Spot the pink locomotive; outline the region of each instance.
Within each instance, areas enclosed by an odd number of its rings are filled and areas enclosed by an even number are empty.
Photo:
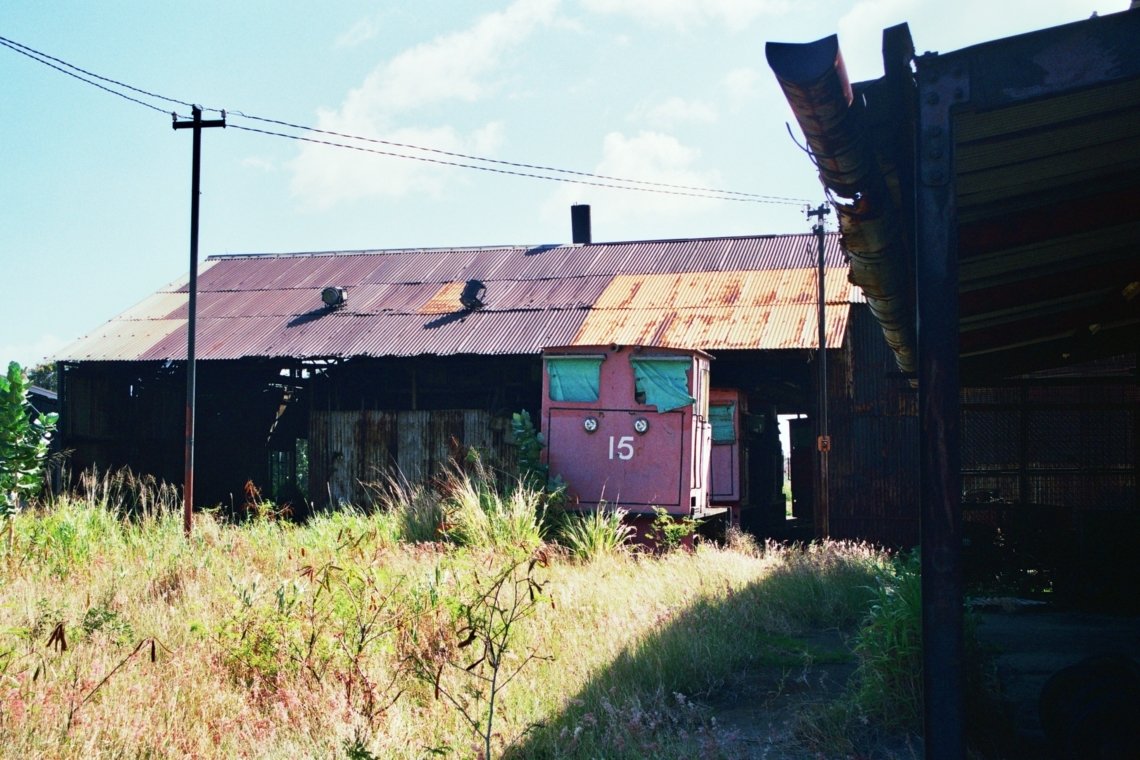
[[[702,351],[621,346],[593,347],[574,346],[544,349],[541,425],[547,444],[545,451],[551,474],[563,477],[573,508],[593,510],[601,504],[626,510],[639,523],[660,507],[673,516],[703,518],[726,513],[737,519],[740,497],[739,415],[741,399],[736,391],[711,390],[709,383],[710,356]]]

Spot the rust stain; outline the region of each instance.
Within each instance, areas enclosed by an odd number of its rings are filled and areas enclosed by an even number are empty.
[[[618,308],[627,308],[637,300],[638,293],[641,289],[643,283],[640,279],[635,279],[630,283],[627,295],[625,300],[618,305]]]
[[[735,305],[740,298],[743,286],[743,280],[733,280],[724,284],[724,288],[721,294],[720,300],[724,305],[731,306]]]
[[[649,345],[667,345],[665,338],[669,331],[670,327],[678,316],[676,312],[668,312],[657,322],[656,327],[649,341]]]
[[[461,282],[450,282],[445,284],[419,309],[419,313],[424,315],[447,314],[462,310],[462,306],[459,299],[465,283]]]

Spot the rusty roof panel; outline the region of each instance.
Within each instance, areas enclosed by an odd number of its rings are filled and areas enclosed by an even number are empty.
[[[548,345],[577,343],[630,343],[696,348],[810,347],[814,342],[815,269],[807,235],[575,245],[211,257],[200,276],[197,348],[202,359],[475,353],[533,353]],[[140,360],[185,358],[185,297],[184,284],[177,281],[62,352],[63,360]],[[847,269],[839,262],[828,274],[828,301],[840,306],[828,320],[838,342],[848,303],[860,294],[846,282]],[[484,310],[463,312],[457,298],[465,281],[474,278],[485,283]],[[320,299],[321,288],[330,285],[346,287],[349,301],[340,309],[326,309]],[[829,245],[836,250],[837,236],[831,235]]]
[[[493,281],[488,284],[482,299],[485,304],[484,311],[540,310],[591,307],[613,278],[606,277],[579,277],[564,279],[521,281]],[[438,287],[428,300],[419,309],[420,314],[446,314],[463,310],[458,298],[466,282],[452,282]]]
[[[330,313],[324,318],[290,324],[271,317],[199,320],[196,347],[197,357],[203,360],[231,360],[254,357],[409,356],[422,354],[445,355],[464,353],[511,354],[536,354],[546,345],[571,343],[588,311],[583,309],[543,311],[487,312],[438,315],[390,314],[379,316]],[[185,359],[186,349],[185,321],[169,321],[162,334],[146,336],[134,332],[117,342],[100,335],[101,343],[110,349],[99,355],[68,354],[68,360],[140,360]],[[135,322],[132,326],[155,324]],[[321,346],[321,351],[312,351],[313,346]]]
[[[451,282],[441,285],[435,294],[420,308],[419,312],[426,315],[437,314],[445,314],[463,310],[459,299],[465,287],[465,282]]]
[[[816,271],[810,268],[752,272],[694,272],[672,275],[618,275],[596,302],[575,342],[582,346],[609,342],[689,348],[725,349],[736,348],[791,349],[817,346],[818,321]],[[837,345],[842,342],[852,289],[841,271],[828,274],[828,300],[834,305],[826,311],[829,343]]]
[[[471,279],[491,280],[504,279],[530,280],[624,273],[650,274],[708,271],[783,269],[815,266],[816,252],[814,235],[801,235],[634,242],[563,246],[468,248],[429,250],[350,252],[335,254],[254,255],[211,258],[215,269],[199,279],[199,291],[269,289],[286,287],[319,289],[329,285],[348,287],[365,283],[440,283]],[[843,266],[837,235],[831,234],[827,246],[828,266]]]
[[[766,271],[699,272],[647,275],[617,275],[593,305],[597,309],[658,308],[662,307],[685,308],[723,306],[762,306],[770,304],[813,304],[817,301],[818,289],[815,269],[786,269]],[[849,303],[855,288],[847,282],[844,270],[828,272],[826,298],[828,303]]]
[[[444,355],[461,353],[501,355],[538,353],[545,345],[569,344],[578,330],[587,311],[583,309],[569,310],[518,312],[476,312],[463,315],[445,315],[433,317],[417,315],[402,315],[386,320],[383,329],[362,333],[354,349],[358,355],[379,356],[383,355],[410,356],[425,354]]]
[[[592,307],[612,279],[611,275],[602,276],[508,282],[495,282],[488,284],[484,300],[489,310],[554,309]]]
[[[772,350],[813,348],[817,346],[818,313],[815,306],[780,305],[769,307],[718,307],[699,309],[592,310],[573,341],[575,345],[621,344],[711,350]],[[841,346],[849,313],[849,305],[840,305],[826,310],[828,346]]]
[[[350,313],[361,314],[400,313],[416,313],[438,289],[438,284],[432,283],[418,284],[364,283],[347,290],[347,304],[342,308]],[[319,298],[314,290],[314,302],[319,305]]]
[[[309,257],[289,257],[273,256],[255,257],[252,256],[212,261],[213,266],[207,271],[199,273],[198,284],[198,292],[220,291],[243,291],[275,288],[277,280],[289,281],[288,274],[290,269],[298,271],[305,270],[313,264]],[[185,292],[187,283],[183,283],[180,291]]]

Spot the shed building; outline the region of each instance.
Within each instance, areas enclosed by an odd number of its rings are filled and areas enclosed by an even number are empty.
[[[555,245],[212,256],[198,279],[196,472],[195,499],[199,504],[240,504],[244,483],[253,482],[264,494],[294,505],[368,501],[368,484],[396,471],[413,481],[431,477],[455,453],[454,446],[479,447],[500,463],[511,463],[510,413],[526,409],[537,421],[542,403],[544,347],[616,346],[707,352],[713,388],[737,388],[748,414],[738,468],[750,528],[775,535],[795,525],[809,537],[817,524],[815,459],[796,450],[792,475],[799,520],[785,521],[783,456],[776,425],[778,415],[802,415],[801,426],[817,419],[817,240],[812,234]],[[73,468],[130,466],[178,484],[182,479],[188,293],[185,282],[174,282],[68,347],[60,355],[64,446],[73,450]],[[878,335],[860,292],[848,282],[848,266],[836,235],[826,236],[826,319],[831,417],[839,442],[831,450],[831,534],[866,535],[896,543],[914,542],[914,461],[900,461],[894,452],[913,450],[914,398]]]

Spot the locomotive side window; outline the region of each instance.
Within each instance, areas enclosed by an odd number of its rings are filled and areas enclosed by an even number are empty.
[[[689,357],[655,357],[649,358],[631,357],[630,361],[635,377],[635,397],[637,402],[657,407],[658,412],[668,412],[695,403],[696,399],[690,394],[688,376],[692,363]]]
[[[598,400],[600,387],[600,368],[603,357],[587,356],[547,356],[546,367],[549,378],[549,395],[551,400],[569,402],[593,402]]]
[[[735,404],[710,404],[709,415],[711,426],[712,443],[717,444],[736,442],[734,419]]]

